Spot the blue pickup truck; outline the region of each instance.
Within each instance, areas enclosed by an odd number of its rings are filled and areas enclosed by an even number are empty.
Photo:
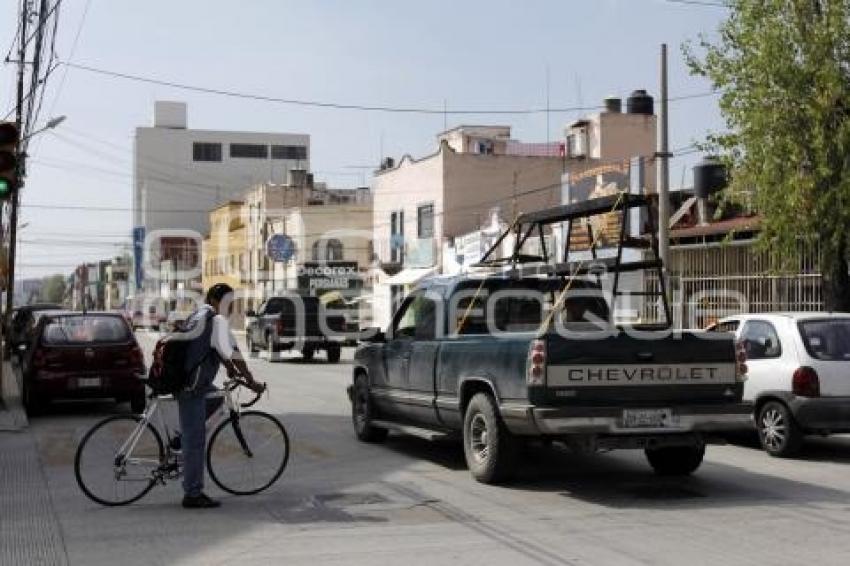
[[[686,475],[701,465],[706,444],[718,440],[720,432],[748,426],[750,409],[741,402],[746,368],[732,333],[673,330],[668,318],[666,324],[619,324],[612,315],[611,296],[591,277],[558,276],[556,266],[530,275],[517,270],[489,274],[436,277],[421,284],[404,299],[385,332],[374,330],[355,354],[350,394],[355,435],[364,442],[378,442],[394,431],[432,438],[449,435],[461,437],[469,470],[478,481],[490,483],[510,478],[518,446],[528,438],[562,442],[580,451],[622,448],[643,449],[653,470],[662,475]],[[568,220],[631,201],[606,201],[528,217],[529,223]],[[661,265],[646,261],[623,264],[618,258],[612,265],[614,272]],[[521,259],[521,246],[517,244],[513,260]]]

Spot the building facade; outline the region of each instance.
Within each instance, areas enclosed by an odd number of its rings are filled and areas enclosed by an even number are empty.
[[[524,143],[512,139],[509,126],[462,126],[438,134],[438,151],[419,160],[406,155],[397,163],[386,159],[373,178],[374,207],[373,224],[376,259],[380,268],[372,272],[376,322],[385,326],[401,296],[421,278],[440,271],[444,265],[457,265],[457,258],[441,258],[443,250],[452,248],[457,256],[456,238],[466,237],[494,224],[510,224],[517,215],[588,197],[577,186],[571,191],[564,189],[573,185],[569,178],[591,177],[595,180],[594,170],[612,163],[627,169],[629,158],[654,155],[657,124],[650,106],[638,112],[622,112],[615,106],[566,127],[563,141],[548,144]],[[646,171],[643,190],[654,191],[654,172]]]

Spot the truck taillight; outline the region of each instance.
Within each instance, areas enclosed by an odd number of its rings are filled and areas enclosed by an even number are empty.
[[[792,390],[795,395],[806,397],[820,397],[819,377],[816,371],[812,367],[804,366],[795,370],[792,380]]]
[[[735,373],[737,381],[742,382],[746,380],[747,376],[748,368],[746,363],[747,359],[746,349],[743,341],[736,342],[736,371]]]
[[[546,362],[546,344],[544,340],[537,339],[532,341],[529,350],[527,376],[527,384],[530,386],[539,386],[544,385],[546,372],[545,370]]]

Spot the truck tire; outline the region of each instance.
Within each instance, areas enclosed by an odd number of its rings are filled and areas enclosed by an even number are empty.
[[[327,359],[329,363],[338,363],[340,359],[341,355],[341,348],[340,344],[336,343],[328,344],[326,351],[327,355]]]
[[[495,401],[491,395],[484,393],[477,393],[472,398],[465,412],[463,434],[464,452],[470,473],[479,482],[490,484],[502,482],[508,479],[513,472],[517,448],[517,441],[507,429],[498,413]]]
[[[302,350],[302,356],[305,361],[312,361],[315,353],[315,349],[311,346],[305,346]]]
[[[798,453],[803,443],[803,433],[786,405],[778,401],[769,401],[761,407],[757,416],[757,426],[760,442],[764,450],[770,455],[776,457],[791,457]]]
[[[656,474],[663,476],[688,476],[699,468],[703,460],[705,452],[705,445],[697,446],[671,446],[644,450],[646,457]]]
[[[376,427],[371,424],[374,416],[374,411],[371,400],[369,389],[368,381],[365,375],[359,374],[355,379],[352,397],[352,420],[356,436],[361,442],[376,443],[383,442],[386,438],[388,434],[387,429]]]

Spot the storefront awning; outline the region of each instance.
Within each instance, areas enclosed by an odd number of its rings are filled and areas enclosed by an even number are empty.
[[[434,273],[435,268],[431,267],[432,268],[407,268],[403,269],[398,273],[385,280],[385,283],[389,285],[411,285],[416,283],[422,279]]]

